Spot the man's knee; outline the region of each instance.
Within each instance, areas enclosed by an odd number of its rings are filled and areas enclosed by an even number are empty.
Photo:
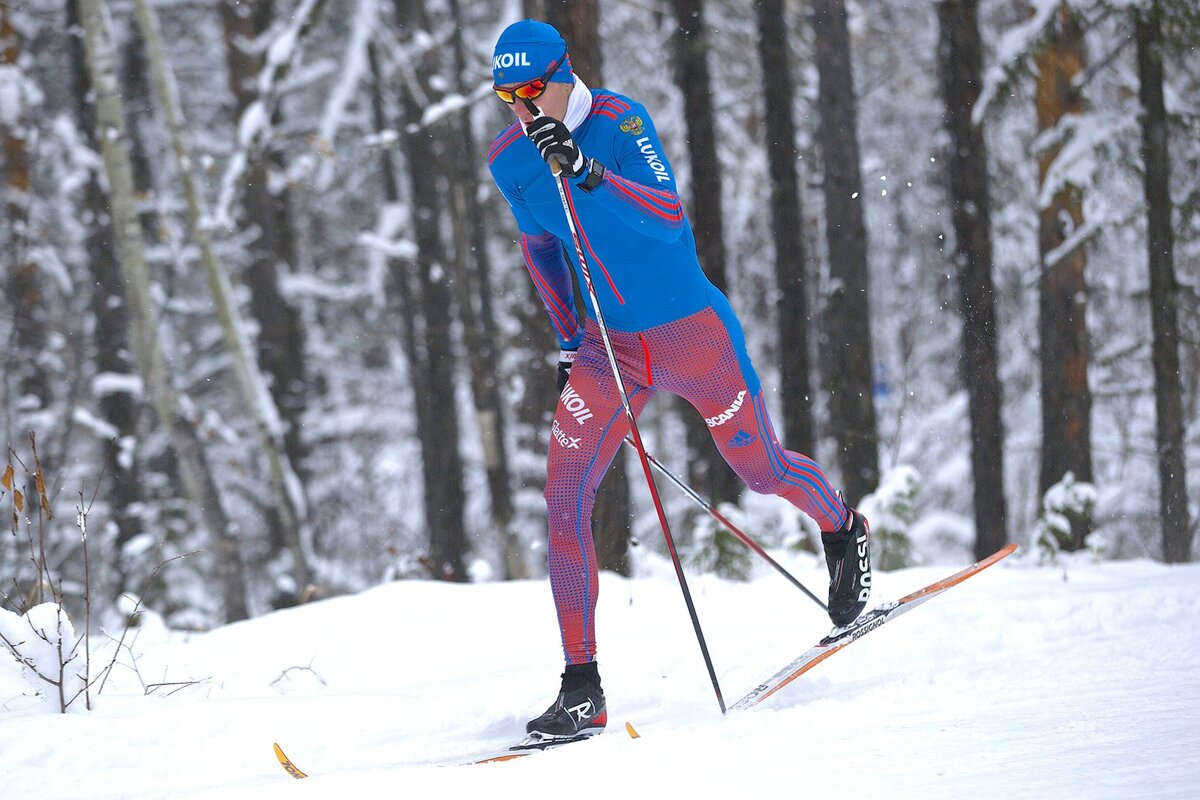
[[[572,477],[568,469],[548,475],[543,495],[546,504],[548,519],[552,530],[571,524],[580,513],[590,513],[595,493],[576,477]]]
[[[743,481],[753,492],[763,495],[782,495],[791,489],[782,480],[771,471],[755,470],[737,471]]]
[[[753,441],[738,447],[736,435],[733,441],[720,448],[722,456],[744,484],[755,493],[766,495],[777,495],[787,491],[787,487],[783,485],[782,477],[772,468],[767,452],[753,446],[757,443]]]

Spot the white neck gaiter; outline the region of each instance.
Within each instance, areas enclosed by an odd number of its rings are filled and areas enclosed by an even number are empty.
[[[573,131],[583,123],[589,115],[593,101],[591,91],[579,77],[575,74],[573,88],[569,96],[564,122],[568,129]]]

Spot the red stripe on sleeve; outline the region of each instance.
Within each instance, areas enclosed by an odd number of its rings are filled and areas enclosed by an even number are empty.
[[[661,199],[647,197],[637,190],[644,188],[638,184],[632,183],[617,176],[610,176],[614,188],[619,192],[644,209],[670,222],[680,222],[684,216],[676,195],[668,207],[664,208],[660,205]]]
[[[519,124],[515,124],[497,138],[491,147],[488,154],[488,163],[491,164],[500,153],[515,141],[521,137],[522,133]]]

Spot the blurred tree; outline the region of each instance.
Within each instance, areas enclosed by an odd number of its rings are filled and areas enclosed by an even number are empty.
[[[721,174],[722,170],[717,151],[711,80],[707,61],[709,48],[702,0],[673,0],[677,26],[674,36],[674,52],[676,63],[676,81],[683,95],[688,151],[691,162],[691,197],[687,207],[701,267],[715,287],[728,295]],[[689,477],[693,488],[706,495],[714,506],[722,502],[737,502],[742,488],[741,481],[721,456],[703,419],[687,404],[681,402],[687,431]]]
[[[108,13],[101,0],[78,0],[77,6],[86,46],[85,50],[91,86],[95,87],[96,137],[101,145],[118,262],[128,292],[134,357],[148,395],[166,432],[193,509],[202,519],[212,542],[211,554],[213,575],[221,595],[225,622],[248,618],[246,584],[236,525],[228,515],[208,457],[171,381],[158,334],[158,325],[134,195],[132,170],[125,142],[123,112],[115,70],[115,57],[111,34],[106,23]]]
[[[507,423],[501,395],[499,343],[501,339],[493,308],[492,266],[487,243],[486,228],[477,222],[484,216],[480,199],[479,152],[469,112],[451,114],[447,119],[454,145],[441,151],[445,171],[450,177],[451,224],[454,236],[454,258],[458,307],[462,319],[466,351],[479,434],[489,489],[492,521],[503,551],[505,579],[520,579],[529,576],[520,536],[513,528],[514,511],[507,439]],[[461,96],[469,96],[467,55],[463,39],[466,23],[459,0],[450,0],[454,78],[450,83]]]
[[[1039,251],[1041,262],[1039,305],[1042,439],[1039,493],[1043,495],[1069,472],[1078,482],[1092,483],[1091,411],[1092,397],[1088,381],[1089,341],[1086,319],[1088,289],[1085,277],[1087,258],[1084,246],[1083,189],[1055,171],[1056,161],[1071,140],[1075,123],[1086,109],[1080,81],[1085,65],[1084,30],[1076,12],[1064,1],[1053,15],[1041,47],[1035,54],[1036,73],[1034,98],[1039,139],[1043,144],[1037,155],[1039,183]],[[1091,519],[1083,517],[1073,521],[1073,532],[1068,549],[1081,549],[1091,529]]]
[[[0,243],[6,255],[5,299],[13,320],[13,340],[5,355],[5,381],[14,378],[15,402],[6,415],[11,424],[19,415],[46,409],[51,402],[50,370],[45,368],[49,338],[47,301],[44,284],[46,279],[34,256],[34,239],[30,236],[28,211],[32,198],[32,171],[29,141],[33,122],[22,64],[23,40],[11,21],[12,8],[0,4],[0,71],[5,77],[5,107],[0,112],[0,144],[2,151],[3,182],[0,186],[3,197],[3,239]]]
[[[802,200],[797,173],[798,153],[796,139],[793,81],[791,75],[788,29],[783,0],[756,0],[755,6],[763,88],[770,191],[771,223],[778,297],[776,305],[779,359],[781,375],[783,435],[790,448],[809,454],[816,453],[809,357],[809,331],[810,319],[807,296],[806,257],[804,246]]]
[[[950,136],[949,180],[955,236],[954,260],[957,270],[961,313],[963,318],[960,372],[967,388],[971,435],[971,455],[976,533],[975,556],[980,559],[999,549],[1007,540],[1003,461],[1002,392],[998,375],[997,331],[992,267],[991,208],[987,152],[982,125],[972,117],[982,86],[982,47],[977,18],[978,0],[943,0],[936,5],[940,30],[939,57],[946,126]]]
[[[158,218],[156,202],[146,202],[154,197],[156,168],[150,151],[149,142],[153,136],[153,127],[156,123],[149,84],[144,40],[134,19],[121,19],[120,27],[114,24],[114,36],[119,37],[119,71],[123,92],[123,100],[128,147],[135,188],[139,201],[139,212],[146,242],[160,243],[164,237]]]
[[[186,134],[173,70],[167,62],[158,16],[147,0],[134,0],[139,32],[145,47],[145,77],[153,86],[177,164],[179,182],[186,209],[185,217],[191,243],[197,248],[223,338],[224,349],[233,362],[233,373],[246,414],[252,423],[258,448],[265,460],[271,492],[271,507],[283,531],[282,539],[291,556],[291,574],[295,584],[276,587],[273,602],[277,608],[292,605],[311,595],[314,588],[305,542],[312,542],[300,483],[284,449],[278,410],[271,395],[264,390],[267,383],[249,345],[249,335],[224,266],[218,262],[212,237],[205,221],[208,216],[192,166],[196,161]]]
[[[1164,93],[1162,10],[1160,0],[1151,0],[1147,6],[1133,8],[1141,105],[1142,155],[1144,163],[1144,185],[1147,208],[1147,234],[1153,363],[1155,383],[1157,448],[1160,485],[1160,508],[1163,530],[1163,557],[1167,563],[1190,562],[1192,533],[1189,527],[1177,312],[1179,293],[1175,272],[1170,185],[1171,167]]]
[[[822,315],[822,348],[826,365],[831,421],[838,442],[846,499],[852,506],[879,484],[878,436],[873,398],[873,361],[871,341],[867,233],[864,217],[857,123],[857,100],[854,85],[851,50],[844,0],[812,0],[812,14],[819,81],[817,141],[823,159],[826,236],[829,252],[829,286]]]
[[[427,84],[434,71],[431,63],[438,53],[417,45],[421,34],[430,30],[423,0],[394,0],[400,43],[409,50],[405,59],[414,66],[415,85],[408,80],[399,83],[398,94],[405,121],[402,138],[407,157],[413,232],[418,252],[406,265],[415,273],[418,288],[403,310],[414,317],[419,313],[421,324],[410,336],[410,354],[423,466],[425,514],[430,540],[427,566],[435,579],[467,581],[465,562],[467,543],[464,521],[465,499],[458,419],[455,406],[454,354],[452,336],[452,301],[449,266],[441,231],[443,216],[441,184],[433,131],[420,124],[423,108],[421,97],[436,97]],[[407,285],[408,275],[399,276],[400,285]]]
[[[284,449],[304,492],[308,477],[305,465],[309,449],[302,434],[304,414],[308,403],[308,384],[305,327],[299,310],[283,292],[281,282],[297,265],[296,238],[291,221],[283,152],[274,146],[250,149],[241,191],[241,220],[244,228],[258,233],[250,245],[243,280],[250,290],[250,312],[257,323],[257,362],[269,378],[268,387],[284,425]],[[264,48],[251,46],[276,22],[273,0],[221,0],[219,8],[225,43],[225,58],[229,87],[233,97],[233,124],[238,127],[246,111],[259,99],[258,76],[264,65]],[[272,554],[288,549],[296,534],[274,507],[267,510]],[[297,565],[297,582],[302,586],[307,583],[304,565]],[[272,126],[280,123],[278,104],[269,110]]]
[[[95,371],[110,378],[95,388],[101,418],[118,434],[105,442],[102,471],[106,482],[100,492],[111,509],[116,529],[113,564],[117,577],[111,596],[115,599],[127,591],[135,591],[144,577],[124,554],[124,548],[143,528],[137,512],[143,500],[138,431],[142,403],[133,388],[135,368],[131,355],[129,311],[121,271],[116,259],[113,228],[99,167],[90,167],[82,193],[84,233],[84,249],[92,283],[89,305],[94,316]],[[75,120],[88,148],[99,153],[93,94],[81,37],[70,39],[70,66]],[[75,0],[66,0],[66,19],[70,29],[80,26]]]

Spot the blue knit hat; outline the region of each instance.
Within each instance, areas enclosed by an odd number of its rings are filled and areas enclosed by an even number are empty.
[[[496,85],[523,83],[543,76],[566,52],[566,43],[556,29],[550,25],[536,20],[526,19],[511,24],[502,32],[495,46],[493,60],[493,78]],[[551,82],[574,83],[569,57],[565,58],[550,78]]]

